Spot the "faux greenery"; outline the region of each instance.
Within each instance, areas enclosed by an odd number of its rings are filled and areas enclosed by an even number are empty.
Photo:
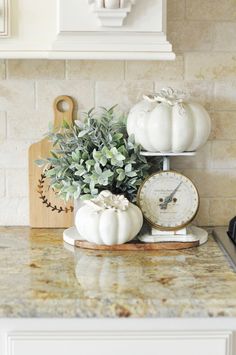
[[[147,162],[146,158],[140,155],[140,146],[135,143],[133,137],[128,137],[126,129],[124,116],[117,116],[115,106],[108,110],[104,108],[99,111],[91,110],[86,114],[84,121],[76,121],[70,126],[65,120],[62,125],[58,130],[49,132],[48,139],[53,142],[53,149],[50,156],[45,160],[39,160],[35,162],[40,166],[44,166],[46,176],[50,178],[51,187],[56,190],[61,197],[66,200],[73,198],[89,199],[96,196],[99,192],[105,189],[109,190],[113,193],[123,194],[131,201],[135,201],[137,190],[143,180],[148,174],[150,166]]]

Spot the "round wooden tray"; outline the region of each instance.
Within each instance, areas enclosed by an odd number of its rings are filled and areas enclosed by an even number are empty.
[[[205,235],[204,239],[199,238],[198,240],[190,241],[182,241],[184,242],[177,241],[153,242],[147,243],[149,242],[141,242],[138,240],[134,240],[125,244],[108,246],[106,245],[99,245],[91,243],[81,238],[77,231],[75,227],[72,227],[64,231],[63,236],[64,241],[69,244],[73,246],[85,249],[95,250],[112,251],[141,251],[164,250],[178,250],[191,248],[199,246],[207,241],[207,233],[208,232],[204,231],[206,235]],[[197,230],[201,230],[198,227]]]
[[[85,241],[81,241],[77,240],[76,242],[75,240],[75,246],[80,248],[87,249],[97,250],[110,251],[135,251],[168,250],[177,250],[186,249],[199,246],[199,241],[191,242],[168,242],[148,243],[144,243],[133,241],[132,242],[119,245],[114,245],[110,246],[104,245],[99,245],[95,244]]]

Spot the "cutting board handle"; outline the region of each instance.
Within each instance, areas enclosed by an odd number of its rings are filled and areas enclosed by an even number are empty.
[[[60,124],[61,126],[63,120],[66,120],[69,124],[72,123],[73,119],[73,115],[74,103],[71,97],[64,95],[60,96],[58,96],[54,101],[53,107],[54,109],[54,129],[60,127]],[[62,103],[66,104],[66,109],[62,108]]]

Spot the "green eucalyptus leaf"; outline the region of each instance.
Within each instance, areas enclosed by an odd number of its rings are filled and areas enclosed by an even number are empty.
[[[112,150],[111,152],[108,148],[106,148],[105,153],[105,155],[107,159],[111,159],[113,156]]]
[[[123,167],[124,164],[122,160],[120,161],[119,161],[115,159],[111,159],[111,163],[114,167],[115,166]]]
[[[113,137],[113,140],[118,141],[123,137],[123,134],[121,133],[115,133]]]
[[[113,106],[109,109],[108,110],[109,113],[113,113],[114,109],[118,106],[117,104]]]
[[[58,159],[58,158],[57,154],[53,151],[50,151],[50,153],[54,158]]]
[[[76,162],[79,162],[81,158],[81,155],[79,151],[78,150],[74,152],[73,151],[71,155],[72,159]]]
[[[66,120],[64,119],[63,118],[62,127],[62,128],[69,129],[70,127],[70,126]]]
[[[114,157],[118,152],[118,151],[116,147],[112,147],[110,150],[110,151]]]
[[[120,173],[117,178],[118,181],[123,181],[125,178],[125,172],[124,171]]]
[[[95,165],[95,161],[91,159],[90,159],[85,162],[87,170],[91,170],[89,169]]]
[[[89,155],[88,152],[84,151],[86,152],[82,152],[82,159],[84,160],[88,160],[89,159]]]
[[[94,150],[93,153],[93,158],[97,161],[99,161],[101,159],[102,153],[98,151]]]
[[[125,160],[127,158],[125,156],[118,152],[115,156],[116,160],[121,161]]]
[[[91,192],[92,195],[94,196],[98,194],[98,189],[92,189]]]
[[[131,134],[128,139],[129,144],[130,143],[135,144],[135,138],[134,134]]]
[[[86,171],[84,167],[85,166],[80,165],[79,166],[78,165],[76,169],[78,170],[75,172],[75,176],[82,176]]]
[[[47,162],[47,160],[41,159],[37,159],[36,161],[35,159],[35,164],[39,167],[43,167]]]
[[[131,164],[127,164],[125,167],[125,172],[128,173],[132,171],[132,165]]]
[[[121,145],[118,149],[118,150],[122,155],[126,157],[129,156],[126,147],[125,149],[125,145]]]
[[[78,138],[82,138],[83,137],[89,133],[88,130],[84,130],[80,131],[80,133],[78,134]]]
[[[94,107],[90,109],[87,114],[89,117],[91,115],[95,108]]]
[[[98,183],[103,186],[107,186],[108,184],[108,178],[104,177],[105,176],[100,176],[98,179]]]
[[[126,172],[126,176],[130,177],[134,177],[137,176],[137,172],[135,171],[129,171],[131,172]]]
[[[100,164],[104,167],[106,166],[107,162],[107,158],[104,156],[102,156],[100,160]]]
[[[74,123],[80,130],[83,130],[84,126],[84,123],[83,122],[79,120],[75,120]]]
[[[65,200],[68,202],[71,197],[71,193],[69,191],[65,194],[65,197],[66,195]]]
[[[109,169],[110,170],[105,170],[102,174],[103,177],[107,178],[112,177],[114,173]]]
[[[80,196],[80,199],[83,200],[88,200],[92,198],[93,196],[90,194],[84,194]]]
[[[102,173],[102,170],[98,162],[96,162],[94,166],[95,172],[99,175],[103,174]]]
[[[56,168],[53,168],[46,171],[46,176],[49,177],[54,176],[56,172],[55,169]]]

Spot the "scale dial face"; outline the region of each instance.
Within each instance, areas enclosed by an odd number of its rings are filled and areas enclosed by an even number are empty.
[[[162,230],[174,231],[185,227],[193,220],[197,213],[199,206],[199,196],[196,188],[190,179],[179,173],[172,171],[162,171],[154,174],[148,177],[141,186],[138,193],[138,203],[143,213],[145,219],[155,228]]]

